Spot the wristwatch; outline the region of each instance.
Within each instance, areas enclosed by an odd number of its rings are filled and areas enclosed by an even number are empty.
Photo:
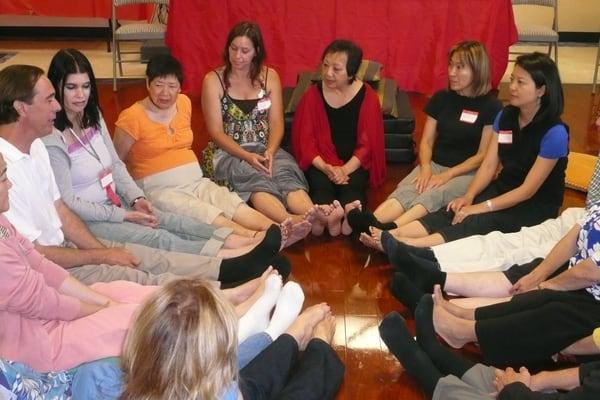
[[[142,199],[145,199],[145,196],[140,196],[136,198],[131,202],[130,207],[133,208],[138,201]]]

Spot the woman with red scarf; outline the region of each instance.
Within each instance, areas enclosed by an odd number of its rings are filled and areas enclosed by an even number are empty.
[[[367,185],[375,187],[383,183],[386,174],[382,114],[378,98],[372,89],[355,77],[362,60],[362,50],[355,44],[347,40],[335,40],[324,49],[321,64],[322,81],[315,83],[304,95],[297,108],[294,119],[292,133],[293,153],[306,176],[310,187],[309,195],[315,204],[331,204],[344,206],[345,214],[355,208],[359,208],[366,203],[366,193]],[[344,234],[349,234],[351,230],[345,219],[341,229]]]

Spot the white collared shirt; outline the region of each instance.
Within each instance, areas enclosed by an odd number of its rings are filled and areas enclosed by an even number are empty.
[[[60,193],[56,184],[46,148],[40,139],[35,139],[31,145],[29,154],[24,153],[4,139],[0,137],[0,150],[7,164],[7,175],[12,184],[9,194],[10,209],[4,214],[22,235],[32,242],[37,241],[40,245],[61,246],[64,241],[64,235],[61,229],[62,225],[54,202],[60,198]]]

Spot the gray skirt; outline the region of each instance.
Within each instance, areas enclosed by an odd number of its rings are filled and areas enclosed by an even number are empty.
[[[292,156],[281,148],[274,155],[272,176],[268,176],[257,170],[245,161],[233,156],[222,150],[218,150],[213,159],[214,172],[213,179],[218,180],[226,180],[243,200],[248,201],[252,193],[259,192],[266,192],[276,197],[286,205],[287,195],[291,192],[299,190],[308,191],[308,184],[303,173]],[[266,147],[262,144],[253,143],[241,146],[246,150],[258,154],[264,154]]]

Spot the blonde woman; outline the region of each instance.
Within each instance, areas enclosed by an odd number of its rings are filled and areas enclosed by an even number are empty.
[[[343,366],[330,346],[335,324],[327,304],[320,304],[309,308],[299,316],[289,328],[251,362],[238,373],[236,365],[237,341],[237,317],[234,309],[214,286],[203,281],[193,280],[181,280],[169,283],[156,292],[141,309],[126,341],[123,357],[124,383],[123,400],[151,399],[236,399],[281,398],[292,393],[304,399],[315,399],[332,398],[339,387],[343,373]],[[304,350],[304,356],[297,362],[299,350]]]

